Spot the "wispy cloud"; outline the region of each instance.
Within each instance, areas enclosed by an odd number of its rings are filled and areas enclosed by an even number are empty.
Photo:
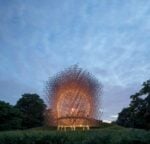
[[[77,63],[82,67],[93,73],[102,83],[104,87],[102,102],[105,112],[102,117],[110,120],[110,115],[118,113],[123,107],[128,105],[130,100],[129,96],[139,89],[142,82],[150,78],[150,59],[149,55],[150,51],[150,31],[149,27],[150,23],[150,2],[146,1],[101,1],[97,0],[91,1],[70,1],[66,0],[62,2],[60,1],[25,1],[23,2],[15,0],[16,1],[0,1],[0,44],[0,79],[1,83],[0,94],[1,99],[14,103],[20,96],[24,92],[34,91],[44,95],[43,91],[44,83],[48,78],[48,77],[69,66]],[[6,83],[7,83],[13,79],[14,84],[10,85],[3,92],[2,87],[4,88]],[[15,90],[11,96],[10,95],[14,88]],[[10,93],[6,92],[9,89]]]
[[[117,115],[112,115],[109,117],[115,118],[115,119],[119,116]]]

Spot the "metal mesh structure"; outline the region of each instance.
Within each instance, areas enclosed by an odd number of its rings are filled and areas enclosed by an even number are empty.
[[[59,73],[48,81],[46,87],[47,94],[49,101],[49,107],[51,110],[51,115],[50,113],[51,119],[51,124],[59,126],[57,127],[59,128],[70,127],[74,129],[77,127],[84,127],[88,129],[90,126],[94,126],[95,124],[95,120],[100,116],[99,109],[98,111],[100,104],[99,99],[101,95],[101,91],[102,89],[101,85],[91,74],[87,72],[82,70],[82,69],[75,65],[66,70]]]

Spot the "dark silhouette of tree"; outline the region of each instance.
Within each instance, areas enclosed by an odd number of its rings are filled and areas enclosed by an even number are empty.
[[[22,124],[23,128],[29,128],[41,126],[43,125],[44,117],[44,113],[46,106],[44,103],[44,101],[36,94],[26,94],[22,95],[22,99],[21,97],[17,102],[16,107],[23,113],[23,117]]]
[[[0,101],[0,130],[6,130],[19,129],[21,128],[22,118],[22,114],[19,109],[16,108],[11,105],[10,104],[3,101]]]
[[[150,80],[147,80],[147,81],[143,83],[141,90],[135,94],[130,96],[131,100],[131,102],[128,108],[124,108],[119,114],[119,116],[117,120],[117,124],[127,127],[138,128],[150,129]]]

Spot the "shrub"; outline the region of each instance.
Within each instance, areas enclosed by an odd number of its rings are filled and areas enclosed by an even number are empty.
[[[137,144],[135,143],[142,144],[149,144],[150,142],[150,132],[142,130],[123,129],[121,128],[116,130],[111,128],[107,128],[105,129],[97,129],[86,131],[72,131],[60,132],[53,130],[32,130],[18,131],[0,132],[0,144]]]

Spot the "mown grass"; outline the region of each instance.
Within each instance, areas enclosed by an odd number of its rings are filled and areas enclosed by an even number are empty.
[[[44,128],[40,128],[28,130],[20,131],[12,131],[0,132],[0,144],[150,144],[150,133],[149,131],[134,129],[129,129],[123,128],[116,126],[110,126],[112,127],[102,128],[95,128],[88,131],[68,131],[64,132],[53,130],[55,129],[51,130]]]

